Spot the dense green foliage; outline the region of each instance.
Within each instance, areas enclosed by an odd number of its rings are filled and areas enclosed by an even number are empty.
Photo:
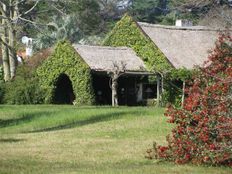
[[[101,22],[100,13],[100,4],[95,0],[79,0],[77,8],[75,9],[78,17],[78,22],[80,30],[86,35],[90,35],[95,34],[99,32],[99,26]]]
[[[18,68],[17,69],[16,76],[12,81],[5,83],[4,82],[0,80],[0,101],[1,103],[12,104],[40,104],[44,103],[45,94],[44,92],[40,87],[39,83],[38,78],[35,71],[41,64],[51,53],[51,49],[45,49],[47,50],[43,50],[38,53],[34,54],[31,58],[26,60],[23,64],[19,64]]]
[[[164,71],[170,70],[173,68],[172,67],[169,63],[164,55],[152,41],[142,33],[141,29],[137,26],[136,22],[129,16],[125,15],[116,25],[106,38],[104,42],[104,45],[111,46],[126,46],[130,47],[142,58],[149,69],[155,71],[159,71],[163,72]]]
[[[4,91],[4,79],[3,68],[4,67],[0,66],[0,103],[4,102],[3,101]]]
[[[179,80],[183,81],[190,80],[192,78],[192,74],[197,70],[191,70],[184,68],[181,68],[177,69],[173,69],[169,72],[166,73],[166,79],[173,80]]]
[[[177,107],[180,107],[181,105],[182,89],[182,81],[176,80],[174,80],[164,79],[164,90],[162,94],[161,95],[161,106],[165,106],[164,107],[171,103],[172,104]]]
[[[55,44],[56,43],[60,40],[69,40],[71,43],[79,41],[83,36],[83,33],[78,26],[79,26],[78,17],[74,15],[69,15],[67,16],[56,16],[47,24],[49,25],[44,26],[44,29],[43,29],[46,34],[42,33],[38,33],[34,44],[35,49],[42,50],[40,49],[48,48]]]
[[[168,103],[172,103],[174,106],[179,107],[181,106],[181,100],[183,93],[183,89],[182,91],[183,85],[184,80],[186,83],[191,81],[192,79],[192,77],[195,72],[195,70],[189,70],[185,68],[181,68],[179,69],[173,69],[165,74],[164,77],[164,91],[162,94],[162,100],[161,102],[162,106],[166,106]]]
[[[137,19],[135,20],[151,23],[161,23],[164,19],[166,15],[169,11],[168,10],[168,5],[169,5],[168,1],[160,0],[142,0],[144,1],[138,0],[132,0],[132,4],[130,8],[129,9],[131,15]],[[171,20],[170,22],[172,22]]]
[[[3,81],[4,80],[3,67],[4,66],[0,66],[0,81]]]
[[[112,27],[116,20],[116,5],[118,1],[113,0],[113,1],[84,0],[54,1],[47,1],[41,0],[35,8],[30,14],[30,16],[25,16],[28,20],[32,20],[41,25],[38,26],[24,21],[21,22],[24,24],[22,30],[24,31],[20,34],[20,40],[22,35],[27,35],[30,37],[34,38],[34,45],[36,49],[40,49],[47,48],[52,46],[59,40],[67,39],[73,43],[78,43],[82,39],[88,38],[90,36],[97,36],[102,38]],[[25,6],[21,7],[22,11],[34,4],[32,2],[28,4],[24,4]]]
[[[26,65],[20,65],[17,70],[15,79],[13,81],[7,82],[3,85],[3,89],[4,93],[3,102],[7,104],[40,104],[44,102],[44,94],[43,90],[39,87],[38,79],[35,74],[35,69],[32,69],[30,66]]]
[[[58,43],[53,54],[46,60],[44,62],[41,67],[38,68],[37,72],[42,88],[46,91],[46,95],[45,102],[47,103],[51,103],[53,99],[57,80],[61,74],[66,74],[70,79],[72,83],[74,92],[76,99],[75,103],[79,105],[88,105],[94,103],[94,98],[91,81],[91,74],[90,69],[88,66],[77,53],[70,43],[65,41],[63,41]]]

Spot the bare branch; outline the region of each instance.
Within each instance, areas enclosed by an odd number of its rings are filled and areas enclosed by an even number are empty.
[[[5,2],[0,1],[1,6],[2,5],[5,5]]]
[[[66,15],[62,10],[58,8],[54,5],[51,4],[52,7],[56,10],[63,15]]]
[[[8,17],[1,15],[0,14],[0,19],[6,19],[10,20]]]
[[[43,25],[46,26],[44,24],[40,24],[38,23],[25,18],[23,18],[19,16],[18,19],[19,19],[26,22],[30,23],[34,25]]]
[[[40,1],[41,0],[37,0],[33,6],[28,10],[21,15],[19,16],[25,15],[29,13],[37,6]]]
[[[19,1],[12,5],[12,6],[16,6],[26,1],[27,0],[22,0],[20,1]]]
[[[7,16],[5,11],[3,7],[4,6],[6,5],[4,4],[0,1],[0,2],[2,5],[3,6],[0,5],[0,12],[3,16]]]

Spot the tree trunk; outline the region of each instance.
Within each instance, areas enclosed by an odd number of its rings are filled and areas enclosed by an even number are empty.
[[[10,23],[11,24],[8,24],[9,35],[8,33],[9,40],[9,44],[8,42],[9,48],[8,46],[9,52],[9,56],[10,70],[11,78],[12,80],[15,76],[16,72],[17,61],[16,52],[15,47],[16,49],[16,33],[14,29],[14,24]],[[10,14],[10,18],[13,19],[17,16],[16,9],[15,10],[16,6],[15,8],[10,8],[9,10]],[[9,3],[12,4],[12,2]]]
[[[2,55],[3,66],[4,76],[4,81],[9,81],[10,79],[10,71],[9,58],[7,43],[8,43],[7,34],[6,23],[5,19],[2,19],[1,23],[4,28],[3,28],[1,37],[2,45],[1,43]],[[4,4],[2,6],[4,11],[5,10],[6,12],[6,7]]]
[[[3,44],[2,45],[2,53],[3,67],[4,77],[4,81],[9,81],[10,79],[10,68],[8,55],[8,51],[7,47]],[[2,39],[4,43],[5,42],[3,38],[5,37],[3,35]]]
[[[15,47],[15,36],[14,31],[12,27],[9,27],[9,48],[8,46],[9,56],[10,70],[10,74],[12,80],[15,77],[17,62]]]
[[[114,78],[113,76],[112,81],[112,106],[115,107],[113,106],[118,106],[118,102],[117,87],[118,85],[117,78]]]

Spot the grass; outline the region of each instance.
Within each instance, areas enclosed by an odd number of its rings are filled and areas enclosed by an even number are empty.
[[[133,107],[130,108],[126,107],[115,108],[107,107],[88,107],[60,106],[0,106],[0,173],[31,173],[97,173],[104,173],[108,174],[119,173],[139,174],[143,173],[174,173],[199,174],[203,173],[218,174],[226,174],[232,173],[232,169],[225,167],[196,166],[190,165],[176,165],[172,163],[144,159],[146,149],[152,146],[153,141],[157,141],[160,144],[165,144],[165,136],[170,132],[171,128],[163,116],[164,109],[159,108]]]

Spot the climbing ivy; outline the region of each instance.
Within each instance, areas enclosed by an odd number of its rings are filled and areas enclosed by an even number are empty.
[[[162,72],[164,71],[171,70],[172,66],[168,61],[165,56],[159,49],[151,40],[150,38],[146,36],[134,20],[130,16],[126,15],[116,24],[116,25],[113,30],[109,33],[105,40],[103,44],[107,46],[124,46],[131,47],[138,55],[138,56],[142,58],[146,65],[149,70]]]
[[[187,70],[186,68],[175,69],[167,59],[165,55],[161,51],[148,36],[147,36],[133,19],[133,18],[126,14],[116,25],[112,31],[108,35],[104,41],[103,45],[110,46],[126,46],[132,48],[137,54],[145,63],[148,69],[152,71],[161,73],[164,78],[164,87],[165,91],[162,97],[162,102],[164,105],[169,102],[174,103],[180,103],[181,99],[182,89],[182,85],[181,81],[185,81],[191,79],[192,74],[191,70]]]
[[[72,83],[74,92],[76,98],[75,103],[79,105],[89,105],[93,104],[94,100],[94,95],[92,87],[92,82],[91,71],[89,67],[80,56],[68,41],[60,41],[56,46],[54,51],[52,55],[37,69],[37,73],[40,80],[41,87],[46,90],[46,94],[45,103],[51,103],[53,99],[56,86],[56,82],[61,74],[66,74],[70,79]]]
[[[197,70],[191,70],[184,68],[180,68],[178,69],[173,69],[167,73],[165,78],[168,80],[179,80],[184,81],[189,80],[191,79],[194,72],[195,71]]]

